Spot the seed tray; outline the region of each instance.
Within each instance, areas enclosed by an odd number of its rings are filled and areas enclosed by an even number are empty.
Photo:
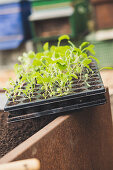
[[[31,102],[28,102],[24,95],[21,95],[21,98],[17,100],[16,100],[14,105],[12,105],[12,101],[8,100],[4,109],[4,110],[9,112],[8,121],[8,122],[12,122],[19,121],[32,118],[38,117],[51,114],[55,114],[59,113],[63,114],[65,111],[66,113],[72,110],[77,110],[86,107],[88,107],[103,104],[106,102],[105,95],[105,88],[104,88],[102,80],[98,71],[97,67],[94,62],[92,62],[91,67],[94,72],[93,76],[86,81],[88,82],[84,82],[84,74],[81,75],[82,79],[80,80],[81,79],[77,79],[79,80],[73,79],[72,88],[72,90],[70,94],[62,96],[57,96],[46,99],[41,99],[40,93],[41,93],[40,87],[39,86],[35,89],[39,92],[38,93],[34,92],[34,97]],[[90,87],[86,85],[88,84],[87,83],[90,85]]]

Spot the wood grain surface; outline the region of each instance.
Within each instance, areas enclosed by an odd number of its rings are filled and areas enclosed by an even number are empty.
[[[83,109],[73,112],[73,114],[59,117],[46,126],[27,140],[21,144],[13,150],[0,159],[0,163],[5,163],[13,161],[25,159],[30,158],[34,158],[34,157],[39,159],[41,163],[41,170],[113,170],[113,138],[111,112],[109,98],[108,89],[106,93],[107,102],[106,104],[99,106]]]

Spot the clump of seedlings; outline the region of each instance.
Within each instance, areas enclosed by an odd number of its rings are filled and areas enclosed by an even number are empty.
[[[68,35],[64,35],[58,38],[58,45],[49,47],[49,43],[47,41],[44,45],[43,48],[44,52],[39,52],[35,54],[34,52],[24,53],[23,55],[18,58],[21,64],[15,64],[16,82],[10,79],[10,88],[8,89],[4,89],[6,90],[6,94],[8,97],[9,101],[12,101],[13,103],[18,102],[18,99],[20,99],[22,94],[26,100],[27,101],[31,101],[35,100],[36,95],[38,99],[45,99],[50,98],[54,96],[61,96],[69,94],[73,92],[73,87],[76,83],[75,87],[79,87],[84,83],[89,87],[90,87],[90,83],[88,83],[88,81],[96,71],[92,69],[93,67],[92,59],[98,62],[98,59],[93,56],[91,56],[95,54],[94,49],[93,51],[94,46],[88,42],[83,42],[79,47],[79,48],[74,45],[70,40],[69,36]],[[61,45],[61,41],[65,39],[68,41],[68,45],[64,45],[64,46]]]

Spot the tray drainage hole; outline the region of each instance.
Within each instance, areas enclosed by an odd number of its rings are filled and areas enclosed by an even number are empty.
[[[77,84],[78,83],[79,84],[83,84],[85,82],[82,80],[78,80]]]
[[[35,83],[35,88],[40,88],[41,86],[42,85],[36,84]]]
[[[92,82],[88,82],[89,85],[96,85],[101,83],[99,82],[94,82],[96,81]]]
[[[13,101],[15,102],[12,101],[7,104],[9,106],[16,105],[20,103],[20,101]]]
[[[91,76],[93,77],[98,77],[98,74],[94,74],[94,75]]]
[[[41,96],[37,99],[45,99],[45,97],[43,96]]]
[[[79,102],[82,103],[83,101],[81,98]]]
[[[98,69],[95,67],[91,67],[92,70],[95,71]]]
[[[7,99],[10,101],[13,101],[13,99],[11,98]]]
[[[23,89],[23,90],[27,88],[24,86],[22,86],[21,89]]]
[[[91,67],[95,66],[95,64],[96,63],[92,62],[90,64]]]
[[[97,67],[93,65],[94,66],[91,66],[92,71],[93,70],[97,70]]]
[[[29,98],[25,99],[24,98],[23,103],[26,103],[31,102],[36,100],[36,98],[27,99]]]
[[[18,100],[24,97],[20,96],[16,96],[16,100]]]
[[[97,66],[93,64],[92,66],[91,64],[91,68],[95,67]]]
[[[35,88],[34,88],[33,92],[39,92],[37,91],[41,89]]]
[[[73,83],[72,88],[79,88],[84,86],[84,82],[83,84],[77,84],[79,85],[74,84]]]
[[[87,80],[88,81],[94,81],[92,82],[99,80],[99,78],[95,78],[94,76],[94,78],[92,77]]]
[[[81,89],[77,89],[73,91],[75,92],[78,93],[76,92],[81,92],[87,89],[83,88]]]
[[[77,79],[77,81],[73,81],[72,85],[73,84],[78,84],[76,85],[80,84],[83,84],[85,82],[82,80]]]
[[[33,95],[36,96],[39,94],[36,92],[34,92]]]
[[[92,90],[102,88],[104,86],[93,86],[91,87],[87,88],[90,90]]]
[[[72,76],[72,81],[77,81],[79,79],[76,79],[73,77]]]
[[[12,93],[11,96],[18,95],[19,93],[18,91],[16,94]]]
[[[23,92],[20,92],[20,95],[23,95]]]
[[[25,87],[27,84],[28,83],[24,83],[23,86]]]

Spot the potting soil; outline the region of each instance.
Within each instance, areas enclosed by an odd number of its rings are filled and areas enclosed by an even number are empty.
[[[8,113],[1,111],[0,114],[0,158],[10,151],[18,145],[20,144],[34,134],[42,128],[53,120],[57,117],[59,116],[57,115],[51,115],[38,118],[34,119],[31,119],[19,122],[11,123],[10,124],[8,123],[7,122]]]

